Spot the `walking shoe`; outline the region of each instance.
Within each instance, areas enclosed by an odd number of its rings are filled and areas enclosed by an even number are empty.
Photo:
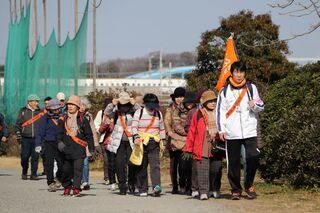
[[[195,198],[199,196],[199,192],[197,191],[193,191],[191,195],[193,199],[194,198]]]
[[[81,197],[80,191],[82,190],[78,188],[74,188],[73,193],[73,197]]]
[[[179,193],[178,189],[174,188],[173,188],[171,192],[171,194],[178,194]]]
[[[147,197],[148,196],[147,192],[142,192],[138,195],[141,197]]]
[[[155,197],[159,197],[161,192],[161,187],[158,185],[154,187],[152,195]]]
[[[258,196],[257,195],[255,191],[254,186],[252,186],[248,189],[245,189],[245,191],[247,194],[247,198],[250,199],[254,199]]]
[[[86,182],[82,183],[83,184],[79,187],[83,190],[89,190],[90,188],[90,186],[88,182]]]
[[[40,179],[36,176],[32,175],[30,176],[30,180],[38,180]]]
[[[213,191],[213,197],[217,199],[218,198],[220,198],[220,191]]]
[[[70,196],[71,188],[72,187],[66,187],[64,190],[63,196]]]
[[[61,187],[61,182],[60,181],[56,179],[54,182],[55,188],[58,189]]]
[[[135,188],[134,184],[130,184],[128,188],[129,190],[130,195],[131,194],[135,194]]]
[[[111,184],[109,189],[112,191],[115,191],[117,187],[116,183],[112,183],[114,184]]]
[[[240,200],[241,198],[241,194],[237,192],[233,192],[235,193],[232,193],[231,198],[231,200]]]
[[[48,187],[47,191],[48,190],[50,192],[55,192],[56,190],[54,183],[51,183]]]
[[[120,190],[120,195],[126,195],[127,193],[127,189],[125,188],[121,189]]]
[[[207,194],[201,194],[200,196],[200,200],[208,200],[208,198]]]
[[[213,197],[213,191],[209,191],[208,194],[209,199],[211,197]]]
[[[23,179],[21,180],[27,180],[27,175],[26,174],[22,174],[21,178]]]

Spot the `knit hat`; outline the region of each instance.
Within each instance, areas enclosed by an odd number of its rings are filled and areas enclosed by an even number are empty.
[[[177,87],[174,91],[174,93],[170,95],[171,98],[182,97],[186,96],[185,95],[185,91],[186,93],[185,88],[181,87]]]
[[[194,92],[186,92],[185,95],[185,99],[184,97],[183,103],[196,103],[198,102],[197,98],[197,94]]]
[[[203,93],[201,97],[202,99],[202,103],[205,103],[209,101],[216,100],[217,98],[216,93],[215,95],[214,91],[208,90],[204,92]]]
[[[64,93],[63,92],[59,92],[59,94],[58,92],[56,96],[57,98],[57,99],[61,101],[61,100],[65,101],[66,99],[66,97]]]
[[[30,94],[27,99],[27,101],[40,101],[40,98],[35,94]]]
[[[80,108],[80,97],[78,96],[73,96],[75,95],[71,96],[70,96],[68,101],[67,104],[71,104],[75,105]]]
[[[52,99],[50,100],[49,100],[48,104],[48,108],[51,110],[55,110],[61,108],[61,102],[57,99]]]
[[[121,92],[119,95],[118,102],[119,100],[119,103],[123,105],[129,103],[131,98],[130,99],[130,95],[126,92]]]

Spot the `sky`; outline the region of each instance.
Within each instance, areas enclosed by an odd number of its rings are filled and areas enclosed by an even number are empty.
[[[102,0],[100,5],[97,9],[97,61],[98,63],[117,58],[132,58],[145,56],[150,52],[161,50],[164,53],[180,53],[186,51],[195,51],[200,41],[201,33],[219,27],[221,17],[225,18],[244,9],[253,11],[255,15],[265,13],[271,14],[273,23],[280,26],[280,39],[290,38],[292,34],[298,34],[307,31],[311,25],[316,23],[320,19],[314,14],[308,17],[298,18],[280,15],[281,10],[272,8],[266,4],[277,2],[286,2],[286,0],[169,0]],[[304,57],[320,58],[320,28],[311,34],[289,41],[290,57]],[[9,10],[9,0],[0,0],[0,64],[4,64],[8,37],[8,27],[10,19]],[[74,0],[61,0],[62,12],[62,40],[63,42],[68,34],[72,37],[74,36]],[[47,37],[57,25],[57,0],[47,0]],[[87,60],[92,61],[92,9],[93,0],[90,1],[88,29]],[[38,22],[40,39],[43,43],[43,23],[42,0],[37,0]],[[78,0],[79,4],[78,12],[80,22],[85,6],[86,0]],[[21,0],[16,0],[18,6]],[[101,0],[96,0],[98,4]]]

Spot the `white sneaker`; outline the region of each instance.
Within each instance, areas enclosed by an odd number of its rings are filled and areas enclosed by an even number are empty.
[[[200,200],[208,200],[208,198],[207,194],[201,194],[200,196]]]
[[[199,196],[199,192],[197,191],[193,191],[191,195],[193,199],[194,198],[195,198]]]
[[[110,189],[111,191],[115,191],[117,187],[116,183],[114,183],[110,185]]]
[[[220,191],[214,191],[213,193],[213,197],[217,199],[218,198],[220,198]]]
[[[88,182],[83,182],[80,187],[81,189],[82,191],[87,184],[88,186]]]
[[[148,196],[147,192],[143,192],[138,195],[141,197],[147,197]]]

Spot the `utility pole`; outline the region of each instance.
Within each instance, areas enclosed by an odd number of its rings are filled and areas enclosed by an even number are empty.
[[[60,20],[61,16],[60,0],[58,0],[57,4],[58,2],[58,45],[62,44],[61,43],[61,24]]]
[[[48,43],[47,42],[47,33],[46,35],[47,31],[47,26],[46,11],[46,0],[43,0],[43,9],[44,23],[44,44]]]
[[[75,4],[74,9],[74,19],[75,17],[74,22],[75,20],[74,25],[74,32],[76,36],[78,29],[78,0],[74,0],[74,6]]]
[[[36,44],[37,44],[38,37],[38,33],[37,18],[37,5],[36,0],[34,0],[33,3],[33,10],[34,10],[33,12],[34,16],[33,16],[34,18],[32,22],[33,24],[32,23],[33,29],[33,35],[32,40],[33,38],[32,47],[32,54],[34,53]]]
[[[172,64],[173,63],[169,62],[169,80],[168,85],[171,86],[171,74]]]
[[[16,10],[16,0],[14,0],[13,4],[14,2],[13,7],[13,19],[15,23],[17,21]]]
[[[22,6],[22,1],[24,0],[20,0],[20,5],[19,9],[20,15],[20,19],[21,19],[23,15]]]
[[[96,87],[96,73],[97,75],[96,66],[96,0],[93,0],[93,7],[94,5],[93,12],[93,88],[95,91]]]
[[[159,60],[159,65],[160,79],[160,94],[162,94],[162,75],[163,69],[162,56],[162,52],[160,49]]]

